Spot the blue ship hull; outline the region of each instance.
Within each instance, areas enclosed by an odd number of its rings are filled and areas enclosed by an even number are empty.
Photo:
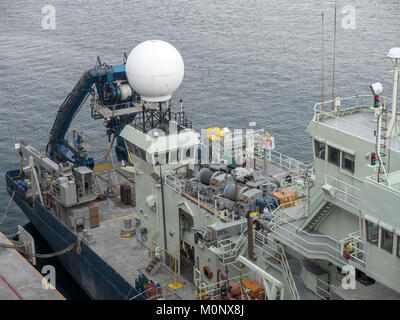
[[[65,268],[79,284],[88,295],[93,299],[122,300],[131,299],[139,295],[136,299],[145,300],[136,289],[100,257],[89,247],[85,243],[81,243],[81,254],[77,254],[75,250],[68,252],[57,257]],[[42,206],[40,202],[36,201],[32,207],[28,202],[25,193],[25,189],[18,184],[19,180],[19,170],[6,172],[7,191],[10,195],[16,190],[14,200],[23,211],[28,218],[54,251],[62,250],[71,244],[77,241],[77,236],[65,224],[55,217],[52,213]]]

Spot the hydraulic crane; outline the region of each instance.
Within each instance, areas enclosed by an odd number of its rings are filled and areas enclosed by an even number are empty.
[[[46,148],[46,152],[53,161],[60,162],[70,162],[77,166],[88,166],[91,170],[94,166],[94,160],[87,156],[86,152],[80,143],[81,138],[78,134],[77,141],[71,144],[64,138],[74,118],[84,104],[88,96],[92,94],[92,118],[97,119],[104,118],[106,123],[107,132],[109,140],[113,134],[117,138],[116,151],[118,160],[127,159],[127,154],[123,140],[118,137],[124,126],[133,120],[138,110],[140,97],[129,85],[125,72],[126,54],[124,54],[124,64],[112,66],[102,63],[99,57],[97,59],[98,63],[96,67],[86,71],[62,104],[58,112],[50,133],[50,138]],[[121,112],[122,109],[127,110]]]

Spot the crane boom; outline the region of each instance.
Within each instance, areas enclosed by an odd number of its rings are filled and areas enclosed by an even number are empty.
[[[98,102],[107,107],[115,106],[127,97],[121,98],[121,92],[120,87],[121,83],[127,84],[127,80],[125,72],[125,64],[113,66],[102,65],[98,57],[99,65],[86,71],[64,101],[59,109],[50,133],[50,138],[47,146],[46,151],[50,158],[55,161],[68,161],[77,165],[84,165],[92,168],[94,165],[93,159],[88,157],[73,146],[68,144],[65,138],[72,121],[89,95],[96,89]],[[125,106],[136,97],[133,93],[124,103]],[[106,119],[111,123],[107,127],[112,128],[115,119]],[[113,131],[113,134],[120,134],[115,130],[110,130],[109,137]],[[132,115],[125,116],[132,119]]]

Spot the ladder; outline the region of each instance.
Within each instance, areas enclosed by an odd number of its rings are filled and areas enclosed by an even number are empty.
[[[379,116],[380,118],[378,121],[378,126],[377,135],[379,135],[379,141],[376,143],[379,144],[379,149],[377,153],[378,159],[379,164],[377,172],[377,182],[383,182],[386,180],[381,177],[383,176],[387,176],[387,168],[385,168],[386,163],[387,149],[387,143],[388,137],[387,133],[388,129],[388,114],[387,110],[384,106]]]

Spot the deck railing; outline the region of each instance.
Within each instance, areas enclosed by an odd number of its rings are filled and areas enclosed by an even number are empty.
[[[338,199],[343,201],[347,204],[357,209],[358,207],[358,202],[360,198],[362,190],[339,179],[329,175],[325,175],[325,182],[331,186],[337,191],[339,191],[343,194],[344,198],[342,199],[338,198]],[[354,201],[357,201],[357,204],[354,203]]]
[[[276,256],[274,258],[280,262],[282,270],[282,274],[285,281],[287,285],[288,290],[292,299],[295,300],[299,300],[300,298],[299,294],[297,290],[289,264],[283,247],[279,244],[273,241],[273,245],[277,247],[277,250],[271,245],[269,245],[269,241],[272,241],[265,235],[255,230],[254,237],[255,235],[255,241],[258,240],[264,245],[268,247],[268,249],[275,253]],[[262,252],[265,252],[265,250],[259,246],[255,245],[256,248]]]
[[[371,128],[364,125],[345,118],[342,116],[358,112],[362,108],[367,109],[373,106],[374,96],[372,95],[357,95],[344,98],[340,98],[341,105],[338,111],[332,111],[332,100],[326,101],[323,104],[325,110],[322,110],[322,102],[314,104],[314,121],[322,121],[331,118],[335,119],[335,128],[340,131],[339,124],[345,122],[348,126],[353,127],[352,132],[354,136],[364,136],[367,134],[371,133]],[[400,151],[400,139],[396,137],[391,138],[392,147]],[[391,113],[389,102],[393,99],[382,96],[380,97],[390,114]],[[396,113],[400,116],[400,111]]]
[[[287,216],[283,210],[277,210],[274,217],[271,220],[272,226],[271,230],[275,237],[283,239],[282,242],[291,247],[295,246],[301,250],[305,256],[313,256],[313,258],[318,257],[325,260],[329,260],[333,263],[339,266],[342,266],[346,264],[342,256],[340,243],[336,240],[326,235],[309,233],[305,231],[298,226],[292,223],[293,219],[289,216]],[[284,232],[280,232],[279,228],[283,231]]]
[[[362,265],[365,266],[365,241],[362,240],[361,234],[360,230],[356,232],[350,233],[347,237],[341,240],[340,239],[341,251],[344,252],[346,248],[348,250],[347,251],[350,257],[358,262]],[[345,247],[346,243],[347,245],[345,249]]]

